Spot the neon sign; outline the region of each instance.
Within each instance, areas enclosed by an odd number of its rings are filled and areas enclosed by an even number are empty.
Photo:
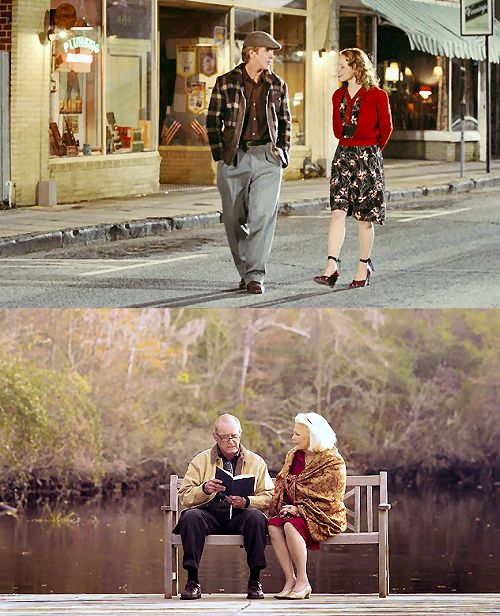
[[[66,61],[69,63],[86,63],[91,64],[93,61],[93,56],[88,54],[83,54],[79,53],[77,54],[71,53],[67,53]]]
[[[94,53],[99,53],[100,49],[100,45],[96,42],[88,37],[82,36],[76,36],[65,42],[63,46],[66,53],[71,49],[86,48],[90,50]]]

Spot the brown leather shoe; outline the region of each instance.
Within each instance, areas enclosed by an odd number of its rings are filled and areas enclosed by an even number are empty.
[[[239,283],[239,290],[243,291],[247,289],[246,288],[247,286],[245,281],[242,277]]]
[[[264,288],[264,284],[258,281],[252,280],[247,284],[246,288],[248,293],[255,294],[263,294],[265,290]]]
[[[260,581],[254,580],[250,580],[248,584],[248,590],[247,599],[263,599],[265,598],[262,587]]]
[[[186,583],[185,590],[180,594],[180,599],[187,600],[201,599],[201,585],[191,580]]]

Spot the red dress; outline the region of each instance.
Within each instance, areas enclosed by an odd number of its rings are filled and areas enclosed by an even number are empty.
[[[267,524],[271,525],[282,526],[286,523],[291,523],[304,539],[306,543],[306,547],[310,550],[320,550],[320,544],[314,541],[310,534],[304,519],[300,516],[290,516],[284,519],[277,516],[270,519]],[[290,470],[290,474],[298,475],[305,469],[305,455],[303,451],[299,450],[294,454],[294,458]],[[285,492],[283,503],[286,504],[293,504],[292,500],[289,494]]]

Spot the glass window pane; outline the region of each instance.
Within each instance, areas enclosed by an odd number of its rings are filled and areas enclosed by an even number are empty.
[[[168,146],[185,145],[209,149],[206,128],[206,114],[212,90],[218,75],[222,74],[230,70],[229,61],[229,8],[199,6],[193,3],[192,7],[160,7],[159,19],[160,33],[160,145]]]
[[[339,22],[339,45],[340,49],[352,47],[357,47],[363,49],[368,55],[373,57],[375,50],[372,49],[373,41],[373,19],[371,15],[357,15],[341,12]]]
[[[269,13],[260,13],[252,11],[241,10],[237,9],[235,12],[235,63],[238,64],[241,62],[241,50],[243,46],[243,41],[248,33],[254,31],[260,31],[271,32],[271,19]]]
[[[446,113],[447,101],[443,78],[444,72],[441,58],[416,50],[411,50],[408,39],[403,31],[391,26],[381,26],[378,32],[378,74],[381,86],[388,92],[392,110],[394,127],[401,130],[435,130],[443,128],[443,120]]]
[[[292,145],[305,145],[305,139],[305,39],[306,21],[305,17],[290,15],[274,14],[274,36],[282,45],[282,49],[276,52],[273,64],[273,70],[288,83],[289,101],[292,118]]]
[[[477,114],[478,94],[478,61],[453,58],[451,61],[452,73],[451,80],[452,95],[451,108],[451,130],[461,130],[460,121],[460,104],[462,100],[465,102],[465,130],[478,130]]]
[[[50,152],[51,156],[79,155],[90,155],[101,150],[101,119],[100,114],[102,29],[101,0],[78,0],[72,3],[76,10],[76,22],[72,29],[66,31],[62,26],[56,26],[51,45],[52,54],[50,92],[50,117],[49,132]],[[55,9],[61,4],[60,0],[51,0],[51,8]]]
[[[152,150],[152,114],[153,110],[152,89],[152,81],[154,77],[152,69],[152,2],[141,0],[107,0],[107,42],[106,91],[107,153]]]

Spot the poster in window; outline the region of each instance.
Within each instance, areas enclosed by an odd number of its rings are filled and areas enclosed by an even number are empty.
[[[197,115],[201,113],[205,110],[206,102],[206,82],[188,82],[186,85],[187,110]]]
[[[215,26],[214,29],[214,44],[221,50],[224,48],[226,40],[226,28],[221,26]]]
[[[62,72],[59,76],[59,112],[63,114],[68,113],[73,114],[78,113],[82,113],[83,102],[82,101],[82,90],[81,77],[74,70],[66,73]]]
[[[493,17],[494,5],[493,0],[461,0],[461,36],[482,35],[493,35]]]
[[[205,45],[203,46],[197,46],[198,60],[198,72],[203,75],[207,77],[211,77],[217,73],[217,49],[218,49],[216,45]]]
[[[196,46],[193,45],[176,46],[176,71],[178,75],[187,79],[196,73]]]

